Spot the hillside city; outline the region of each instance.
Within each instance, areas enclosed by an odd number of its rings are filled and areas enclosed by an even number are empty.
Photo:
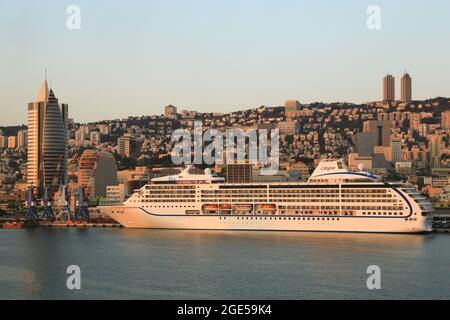
[[[86,123],[78,123],[67,116],[65,127],[67,134],[67,157],[63,168],[57,168],[58,172],[65,170],[64,178],[70,195],[75,197],[81,185],[85,188],[91,205],[122,203],[136,189],[148,183],[151,178],[173,173],[180,169],[172,165],[171,154],[174,144],[170,139],[175,129],[187,129],[192,132],[195,121],[202,121],[203,129],[216,128],[222,131],[228,128],[248,129],[280,129],[280,170],[275,176],[259,176],[255,164],[248,164],[251,170],[238,178],[233,172],[235,164],[216,165],[212,168],[214,172],[227,178],[229,182],[304,181],[323,157],[344,157],[352,170],[365,170],[384,177],[390,181],[403,181],[413,183],[430,198],[435,206],[448,206],[450,202],[450,155],[449,151],[450,115],[450,99],[441,97],[420,101],[412,99],[411,78],[406,73],[401,80],[401,100],[395,99],[395,79],[390,74],[383,79],[383,100],[361,104],[345,103],[318,103],[303,104],[296,100],[289,100],[280,106],[263,106],[230,113],[203,113],[170,105],[165,107],[164,114],[143,116]],[[30,157],[30,110],[29,106],[28,125],[0,128],[0,212],[23,210],[27,190],[30,185]],[[37,102],[55,102],[57,106],[58,99],[45,83]]]

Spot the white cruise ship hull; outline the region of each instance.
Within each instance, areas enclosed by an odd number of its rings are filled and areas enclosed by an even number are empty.
[[[125,227],[132,228],[164,229],[217,230],[274,231],[325,232],[400,233],[428,233],[432,231],[431,218],[410,219],[402,217],[378,217],[314,216],[252,215],[213,215],[155,214],[138,207],[117,206],[119,207],[101,207],[102,211],[106,213]]]
[[[103,207],[102,210],[125,227],[132,228],[211,230],[297,231],[387,233],[426,233],[432,231],[431,203],[413,188],[409,187],[401,188],[391,184],[382,182],[378,177],[362,172],[350,172],[342,160],[322,160],[306,184],[302,182],[288,183],[225,183],[222,178],[214,176],[208,168],[204,174],[191,175],[189,167],[177,175],[152,179],[151,183],[138,190],[121,206]]]

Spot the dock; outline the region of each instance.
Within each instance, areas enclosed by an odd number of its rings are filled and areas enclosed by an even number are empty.
[[[38,225],[39,227],[54,228],[119,228],[123,227],[119,224],[115,223],[95,223],[85,222],[87,223],[81,222],[72,222],[68,223],[62,222],[55,222],[51,223],[45,222],[39,222]]]
[[[10,220],[2,220],[4,221],[0,221],[0,229],[17,229],[34,228],[38,226],[37,223],[30,221]]]
[[[439,233],[450,233],[450,211],[437,209],[433,214],[433,231]]]
[[[30,220],[11,218],[6,218],[0,219],[0,229],[21,229],[41,227],[50,228],[121,228],[122,226],[115,221],[111,219],[93,219],[90,221],[83,222],[75,221],[69,221],[65,222],[59,221],[52,222],[43,220]]]
[[[438,233],[450,233],[450,228],[433,228],[433,232]]]

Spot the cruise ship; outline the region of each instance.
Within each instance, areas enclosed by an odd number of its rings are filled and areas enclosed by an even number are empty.
[[[270,231],[337,232],[392,233],[427,233],[432,231],[432,207],[429,201],[417,191],[417,187],[383,182],[381,178],[362,171],[350,172],[343,159],[326,159],[321,161],[307,182],[282,182],[233,184],[224,182],[224,178],[216,176],[208,168],[202,174],[193,174],[190,166],[179,174],[152,179],[150,183],[138,190],[120,206],[101,207],[102,211],[108,214],[125,227],[134,228],[169,229]]]

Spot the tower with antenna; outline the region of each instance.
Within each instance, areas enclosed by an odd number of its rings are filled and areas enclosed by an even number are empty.
[[[35,188],[35,191],[38,198],[42,198],[46,187],[49,187],[49,193],[50,197],[57,191],[60,184],[65,184],[67,180],[67,153],[68,137],[67,133],[68,105],[60,102],[47,82],[47,71],[45,67],[44,74],[45,77],[38,95],[35,101],[28,104],[28,131],[27,176],[27,183]]]

